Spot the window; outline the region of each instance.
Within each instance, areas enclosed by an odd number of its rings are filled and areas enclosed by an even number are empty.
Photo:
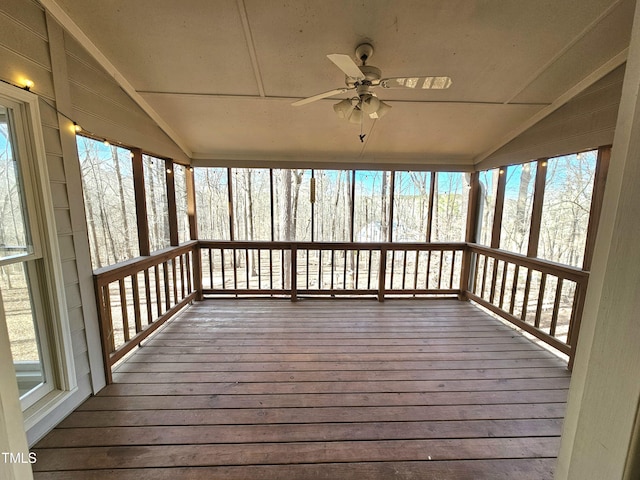
[[[597,150],[549,159],[547,165],[538,254],[540,258],[578,267],[582,267],[584,254],[597,159]]]
[[[232,169],[234,218],[235,226],[235,240],[261,240],[266,241],[271,240],[271,198],[270,173],[268,169]]]
[[[425,242],[427,230],[429,200],[431,176],[430,172],[395,172],[394,203],[393,242]]]
[[[166,166],[164,160],[143,154],[144,179],[146,204],[149,235],[149,246],[151,252],[165,248],[170,246],[170,238],[168,214],[168,206],[166,182]]]
[[[275,228],[274,235],[275,240],[282,240],[311,241],[311,206],[309,189],[311,174],[311,170],[297,169],[282,169],[273,171],[274,189],[274,224]]]
[[[481,187],[480,191],[479,208],[478,212],[479,216],[480,229],[477,236],[477,242],[483,245],[490,246],[492,238],[492,233],[496,202],[498,178],[500,174],[497,168],[492,170],[479,172],[479,182]]]
[[[206,240],[230,240],[228,183],[227,168],[196,168],[194,174],[196,205],[199,238]]]
[[[436,172],[436,182],[434,192],[434,206],[432,232],[432,237],[431,241],[438,242],[457,242],[464,241],[465,237],[466,219],[468,203],[468,198],[469,182],[468,175],[456,172]]]
[[[536,162],[526,163],[527,164],[509,166],[504,169],[507,176],[506,183],[503,216],[500,243],[500,248],[522,254],[527,253],[531,219],[536,170]]]
[[[389,221],[390,181],[390,173],[385,171],[355,171],[354,232],[354,242],[388,242],[390,225]],[[349,215],[350,210],[345,210],[345,215]]]
[[[314,208],[315,224],[315,241],[350,241],[350,235],[351,187],[352,172],[347,170],[316,170],[314,174],[316,182],[316,196]]]
[[[0,84],[0,234],[0,322],[4,325],[0,330],[0,348],[11,351],[22,408],[25,412],[25,424],[31,425],[48,412],[53,404],[75,387],[74,365],[62,283],[62,270],[58,256],[57,238],[53,221],[53,210],[46,169],[44,146],[37,143],[42,136],[36,98],[32,95]]]
[[[139,256],[138,233],[136,216],[131,151],[82,136],[76,136],[82,179],[85,208],[93,267],[98,268],[116,263]]]
[[[179,164],[174,164],[174,177],[176,204],[176,208],[178,232],[178,242],[182,243],[190,240],[190,232],[188,214],[188,205],[186,179],[187,167]]]

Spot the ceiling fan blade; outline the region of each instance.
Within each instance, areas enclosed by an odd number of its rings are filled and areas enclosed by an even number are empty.
[[[398,77],[381,79],[378,84],[384,88],[396,88],[425,89],[447,89],[452,85],[452,81],[450,77],[444,76],[426,76],[421,77]]]
[[[351,88],[339,88],[333,90],[322,93],[309,97],[302,99],[292,103],[292,106],[301,106],[318,100],[336,95],[347,92]]]
[[[361,80],[365,78],[365,76],[357,65],[351,57],[347,55],[341,54],[331,54],[326,56],[349,77],[357,80]]]

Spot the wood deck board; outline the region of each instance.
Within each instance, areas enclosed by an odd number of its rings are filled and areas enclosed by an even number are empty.
[[[126,479],[345,478],[552,479],[570,377],[564,362],[470,304],[453,300],[389,300],[383,304],[365,300],[319,300],[294,303],[271,299],[221,299],[197,303],[148,340],[114,373],[114,383],[86,402],[33,448],[39,458],[34,467],[36,479]]]

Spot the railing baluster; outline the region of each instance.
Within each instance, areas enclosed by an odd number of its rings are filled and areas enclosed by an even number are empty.
[[[309,290],[309,250],[307,247],[306,251],[307,257],[307,263],[306,278],[305,285],[307,286],[307,290]]]
[[[441,284],[443,269],[443,261],[444,255],[443,257],[444,251],[440,249],[440,255],[439,268],[438,279],[437,288],[441,290]]]
[[[480,255],[476,253],[475,254],[475,266],[473,274],[473,293],[478,294],[478,285],[479,265]],[[478,296],[482,296],[481,294]]]
[[[258,279],[258,289],[260,290],[262,289],[261,280],[262,275],[261,262],[261,250],[259,247],[257,250],[257,259]]]
[[[356,251],[356,257],[355,274],[355,278],[354,287],[357,291],[358,288],[359,276],[360,253],[360,249],[359,249],[357,250]]]
[[[111,291],[110,284],[108,284],[103,287],[104,305],[104,309],[106,314],[107,320],[108,331],[107,332],[108,342],[110,346],[110,352],[114,352],[116,350],[115,345],[115,328],[113,324],[113,314],[111,304]]]
[[[180,263],[179,262],[180,269],[180,277],[181,295],[181,299],[185,299],[185,281],[184,270],[186,262],[186,258],[185,257],[184,259],[182,254],[178,256]]]
[[[128,319],[128,313],[126,297],[126,291],[125,286],[124,279],[121,278],[118,283],[119,283],[119,290],[121,309],[122,317],[122,321],[124,340],[126,342],[130,340],[129,326]]]
[[[558,277],[553,310],[551,322],[550,327],[550,335],[555,336],[561,298],[563,282],[563,277]]]
[[[518,281],[519,281],[519,271],[520,267],[517,263],[515,266],[511,295],[511,301],[509,309],[509,314],[513,314],[516,301]]]
[[[234,289],[238,289],[237,282],[237,257],[236,259],[237,252],[235,248],[233,248],[232,251],[232,256],[233,276],[233,281]]]
[[[142,330],[141,316],[140,305],[140,298],[138,280],[138,274],[136,273],[131,276],[132,289],[133,293],[134,321],[135,321],[135,330],[137,334]]]
[[[224,249],[222,248],[220,249],[221,263],[221,270],[222,290],[226,289],[226,285],[225,272],[226,268],[225,267],[225,262]]]
[[[540,328],[541,313],[543,308],[544,302],[544,295],[546,284],[546,273],[542,272],[541,279],[539,289],[537,307],[534,323],[535,328]]]
[[[208,252],[209,267],[210,281],[210,288],[212,289],[214,288],[213,277],[214,279],[213,272],[213,249],[209,247]]]
[[[171,261],[171,271],[172,275],[173,283],[174,304],[177,304],[179,300],[178,299],[177,275],[177,273],[176,258],[174,257]]]
[[[380,250],[379,278],[378,287],[378,299],[381,303],[384,301],[386,282],[386,271],[387,251],[385,247],[381,247]]]
[[[426,272],[425,285],[425,289],[429,289],[430,274],[431,262],[431,256],[432,252],[430,249],[427,253],[427,263]]]
[[[344,252],[343,279],[343,289],[347,290],[346,289],[347,271],[347,251],[345,248]]]
[[[528,305],[530,290],[532,275],[532,270],[528,268],[525,284],[525,288],[524,292],[523,303],[520,317],[522,321],[526,321],[526,317],[527,313]]]
[[[369,248],[368,265],[368,271],[367,290],[371,289],[372,268],[372,260],[373,250]]]
[[[503,263],[502,275],[501,284],[501,288],[499,300],[499,308],[502,308],[504,304],[504,297],[506,286],[506,285],[508,270],[509,263],[505,261]]]
[[[192,292],[191,266],[191,258],[192,252],[187,252],[185,256],[186,279],[187,283],[187,294],[191,294]]]
[[[269,271],[270,285],[270,289],[273,290],[273,251],[270,247],[269,252]]]
[[[297,301],[297,249],[295,245],[293,245],[290,252],[291,256],[290,287],[290,293],[291,301]]]
[[[420,251],[416,249],[415,253],[414,272],[414,281],[413,286],[414,290],[418,290],[418,281],[419,263]],[[414,292],[414,297],[416,296]]]
[[[478,295],[482,298],[485,298],[485,291],[487,276],[488,259],[488,255],[484,254],[483,273],[481,287],[480,295]]]
[[[160,264],[154,265],[155,281],[156,299],[156,303],[157,313],[158,317],[162,315],[162,300],[161,295],[160,276],[159,272]]]
[[[451,252],[452,258],[451,265],[451,269],[449,281],[449,289],[453,289],[453,281],[454,277],[455,265],[456,251],[454,250],[452,251]]]
[[[495,291],[496,287],[497,277],[498,266],[499,260],[495,258],[492,258],[492,270],[491,268],[492,273],[490,291],[490,298],[489,302],[493,304],[495,296]]]
[[[334,286],[334,276],[335,268],[334,264],[335,258],[335,250],[331,249],[331,270],[330,268],[331,275],[330,284],[330,288],[333,292]]]
[[[249,267],[250,269],[249,262],[249,252],[248,248],[246,249],[245,250],[245,263],[246,283],[246,288],[249,289],[250,287],[250,276]]]
[[[402,282],[402,287],[403,291],[405,289],[406,281],[406,277],[407,257],[407,250],[403,250],[403,263]]]
[[[391,262],[390,281],[390,290],[393,290],[394,281],[394,277],[395,257],[395,250],[391,250]]]
[[[170,291],[169,276],[169,272],[166,260],[163,264],[163,276],[165,296],[165,302],[166,310],[169,310],[171,307]]]
[[[151,297],[150,279],[149,274],[149,270],[145,268],[143,273],[144,277],[145,291],[146,304],[147,318],[147,325],[150,325],[153,321],[153,317]]]
[[[281,270],[281,289],[284,290],[285,288],[285,281],[284,283],[285,277],[285,252],[283,248],[280,252]]]

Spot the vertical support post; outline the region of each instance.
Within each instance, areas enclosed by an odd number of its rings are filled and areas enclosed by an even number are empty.
[[[356,188],[355,190],[356,171],[352,169],[351,175],[352,173],[351,191],[350,214],[350,242],[354,243],[355,208],[355,196]]]
[[[611,154],[611,145],[599,148],[595,174],[594,184],[588,224],[583,263],[583,270],[590,271],[591,267],[595,245],[596,235],[600,219],[605,188],[608,173]]]
[[[544,158],[537,161],[536,177],[535,181],[530,230],[527,253],[528,257],[537,257],[540,232],[546,179],[547,165],[548,160]]]
[[[150,256],[149,235],[146,202],[144,179],[144,169],[141,149],[132,147],[131,151],[133,155],[132,160],[132,164],[136,211],[138,234],[140,256]]]
[[[491,248],[498,249],[500,246],[500,238],[504,205],[504,200],[506,187],[507,167],[502,167],[500,170],[500,174],[498,178],[496,198],[492,233],[491,244]]]
[[[386,282],[386,272],[387,250],[383,245],[380,249],[379,271],[378,294],[378,301],[383,303],[384,299]]]
[[[186,171],[187,209],[189,223],[190,237],[191,240],[198,240],[197,222],[196,199],[195,188],[194,171],[193,167],[188,167]]]
[[[187,207],[187,211],[189,222],[190,240],[198,240],[197,219],[196,201],[195,186],[194,171],[193,167],[188,167],[186,171]],[[192,253],[193,264],[194,289],[196,293],[196,301],[203,301],[202,270],[201,250],[199,244],[194,246]]]
[[[465,241],[467,244],[476,242],[476,236],[478,220],[479,192],[480,192],[479,181],[479,172],[475,171],[470,174],[470,183],[467,220],[465,234]],[[461,275],[460,284],[460,289],[459,300],[468,300],[468,292],[470,287],[469,280],[471,277],[472,257],[472,253],[468,245],[465,245],[462,255]],[[455,250],[453,254],[455,256]]]
[[[234,220],[233,197],[233,190],[232,175],[231,168],[227,168],[228,193],[228,208],[230,236],[229,237],[231,241],[235,240],[234,229]]]
[[[433,210],[434,206],[434,202],[435,188],[437,180],[437,172],[432,171],[430,175],[430,189],[428,203],[428,212],[426,238],[427,243],[431,242],[432,234]]]
[[[394,206],[395,183],[395,171],[390,171],[390,180],[389,193],[390,191],[389,200],[389,221],[388,236],[387,241],[392,243],[393,239],[393,219],[394,211],[393,204]]]
[[[165,172],[168,209],[169,232],[170,242],[170,246],[176,246],[179,244],[176,198],[175,185],[174,164],[171,159],[165,159]]]
[[[602,210],[603,200],[611,155],[611,146],[604,146],[599,148],[595,174],[594,184],[588,224],[583,263],[583,271],[590,271],[593,259],[597,232]],[[571,347],[571,351],[568,366],[569,370],[572,370],[576,352],[584,307],[587,284],[582,285],[577,284],[575,295],[576,295],[575,310],[571,318],[569,343]]]
[[[275,218],[274,213],[275,215],[274,202],[274,186],[273,173],[273,169],[269,169],[270,199],[270,211],[271,233],[271,242],[275,241]],[[272,250],[270,250],[270,258],[272,255]],[[313,242],[313,236],[312,239]]]

